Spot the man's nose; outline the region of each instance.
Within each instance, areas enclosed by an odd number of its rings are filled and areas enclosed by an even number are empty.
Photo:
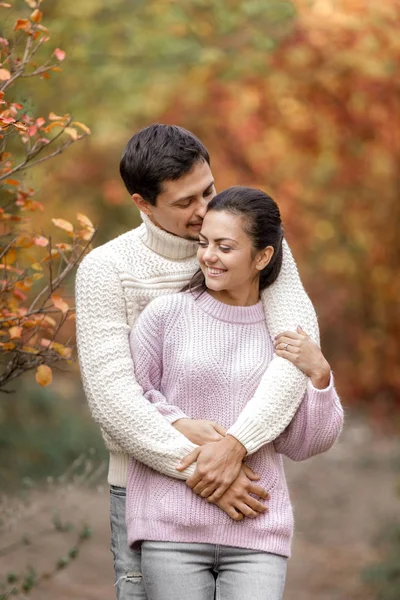
[[[204,217],[207,211],[208,204],[210,200],[210,198],[206,198],[202,197],[197,203],[195,212],[196,216],[202,218],[200,219],[204,219]]]

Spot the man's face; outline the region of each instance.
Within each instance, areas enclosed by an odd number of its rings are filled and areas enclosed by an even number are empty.
[[[158,196],[155,206],[143,201],[139,202],[135,198],[136,194],[133,195],[133,199],[140,209],[147,214],[153,223],[162,229],[177,236],[190,240],[198,240],[199,234],[208,204],[216,194],[213,177],[208,162],[202,161],[195,164],[192,171],[175,181],[168,180],[163,182],[161,192]]]

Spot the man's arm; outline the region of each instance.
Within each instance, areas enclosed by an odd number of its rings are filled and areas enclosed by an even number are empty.
[[[274,440],[285,429],[292,419],[305,393],[307,378],[298,368],[288,361],[279,357],[274,357],[267,369],[254,396],[247,404],[235,423],[227,433],[234,437],[245,447],[248,454],[256,452],[261,446]],[[273,338],[283,331],[295,331],[299,324],[309,334],[314,341],[319,342],[319,330],[315,310],[302,285],[296,265],[287,242],[283,239],[283,260],[281,272],[276,282],[261,293],[269,332]]]
[[[94,251],[85,258],[78,270],[76,284],[77,344],[83,385],[93,417],[112,440],[123,451],[158,471],[175,478],[186,479],[188,474],[175,470],[177,462],[196,447],[172,426],[144,396],[142,390],[135,377],[129,344],[129,328],[126,318],[126,310],[123,292],[119,277],[110,261],[106,261]]]

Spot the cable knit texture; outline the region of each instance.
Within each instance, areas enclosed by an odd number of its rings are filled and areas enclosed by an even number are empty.
[[[273,344],[267,330],[262,303],[248,307],[232,306],[219,302],[207,293],[195,297],[187,292],[157,299],[148,306],[139,318],[131,334],[131,347],[137,379],[147,398],[170,422],[183,416],[195,419],[212,419],[226,428],[233,427],[246,406],[249,423],[258,413],[252,407],[256,391],[264,372],[273,358]],[[136,544],[142,540],[213,543],[271,552],[289,556],[293,529],[293,517],[282,462],[282,452],[294,460],[302,460],[331,448],[340,432],[344,415],[332,381],[326,390],[317,390],[309,383],[307,393],[290,426],[272,443],[265,444],[246,461],[261,478],[259,484],[270,493],[269,513],[236,523],[217,507],[197,496],[183,482],[161,474],[132,458],[129,468],[127,495],[127,523],[129,544]]]
[[[196,256],[197,244],[172,235],[154,226],[146,216],[142,215],[144,223],[139,227],[97,248],[85,257],[78,270],[76,285],[77,343],[83,385],[93,417],[101,426],[106,444],[110,451],[109,484],[125,487],[129,454],[134,456],[157,471],[179,478],[187,477],[187,473],[179,474],[174,468],[177,461],[196,446],[173,428],[168,421],[144,396],[134,374],[128,340],[130,331],[141,311],[152,299],[179,291],[189,280],[198,267]],[[263,377],[253,399],[251,410],[247,407],[230,432],[240,440],[251,453],[263,444],[276,438],[290,422],[306,389],[306,377],[288,361],[275,356]],[[262,294],[267,324],[271,336],[300,325],[318,342],[318,325],[314,309],[302,285],[288,245],[284,240],[282,270],[276,282]]]

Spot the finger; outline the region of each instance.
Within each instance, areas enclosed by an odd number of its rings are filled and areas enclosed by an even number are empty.
[[[278,347],[282,349],[285,349],[286,344],[292,348],[296,348],[300,346],[302,344],[302,340],[300,338],[296,339],[286,337],[282,337],[274,343],[276,349]]]
[[[291,339],[299,339],[299,333],[295,331],[284,331],[286,332],[282,332],[276,336],[275,337],[274,339],[277,340],[284,337]]]
[[[201,450],[200,446],[194,450],[182,459],[176,468],[176,470],[181,471],[185,470],[185,469],[196,461]]]
[[[244,501],[250,508],[258,513],[263,514],[268,511],[268,507],[266,505],[250,496],[248,496]]]
[[[229,484],[220,484],[220,485],[209,498],[209,501],[214,503],[220,499],[228,488],[229,488]]]
[[[214,491],[215,490],[215,486],[209,486],[207,487],[206,487],[201,491],[199,495],[204,498],[208,498]]]
[[[299,324],[296,329],[297,332],[308,337],[310,336],[303,330],[303,329]]]
[[[258,481],[260,478],[260,476],[253,471],[248,465],[244,463],[242,466],[244,472],[248,479],[252,481]]]
[[[295,364],[297,356],[297,355],[294,354],[288,351],[276,349],[275,352],[276,355],[280,357],[284,358]]]
[[[246,503],[242,502],[238,502],[237,504],[237,508],[244,516],[249,518],[253,518],[258,517],[259,513],[255,511],[249,506]]]
[[[270,498],[270,494],[263,488],[254,484],[252,484],[249,488],[249,493],[253,494],[263,499],[268,499]]]
[[[195,487],[190,486],[188,487],[192,487],[192,491],[198,495],[202,495],[200,494],[208,487],[210,487],[210,484],[201,481],[194,486]],[[211,493],[215,490],[215,486],[214,486],[212,487],[211,488]]]
[[[223,509],[229,517],[236,521],[240,521],[243,520],[244,516],[244,515],[237,511],[234,507],[230,506],[225,507]]]
[[[213,422],[212,425],[217,432],[218,433],[222,436],[224,437],[226,433],[227,430],[221,426],[217,423]]]

